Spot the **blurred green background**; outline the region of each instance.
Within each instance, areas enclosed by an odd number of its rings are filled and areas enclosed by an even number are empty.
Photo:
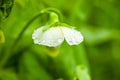
[[[91,80],[120,80],[120,0],[14,0],[13,5],[12,7],[12,0],[4,0],[0,0],[0,11],[1,9],[0,16],[1,14],[0,29],[4,32],[5,38],[5,43],[0,43],[0,80],[74,80],[83,80],[81,79],[74,79],[79,76],[76,77],[76,66],[80,65],[85,66],[85,69],[88,69],[88,73],[82,76],[80,75],[82,77],[87,77],[89,73]],[[35,20],[24,33],[16,45],[15,41],[19,34],[27,23],[32,18],[42,10],[43,9],[48,8],[51,7],[58,9],[61,12],[62,16],[62,22],[66,23],[72,26],[73,26],[83,34],[84,38],[84,43],[83,41],[80,45],[74,46],[70,46],[65,42],[62,44],[59,50],[60,51],[57,57],[51,57],[50,55],[46,54],[46,50],[48,50],[53,56],[56,52],[56,49],[54,50],[39,45],[35,45],[33,42],[32,38],[32,34],[35,29],[43,25],[47,22],[47,15],[42,16]],[[3,5],[2,1],[4,1],[8,5]],[[88,79],[82,79],[85,80],[90,80]],[[14,47],[12,45],[15,43]]]

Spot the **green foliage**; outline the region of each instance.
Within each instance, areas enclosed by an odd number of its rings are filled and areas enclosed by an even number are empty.
[[[11,11],[13,4],[13,0],[0,0],[0,21],[5,18],[8,17]]]
[[[118,0],[13,0],[0,0],[0,29],[1,30],[2,27],[2,33],[4,32],[5,39],[5,43],[3,44],[0,43],[0,75],[0,80],[90,80],[88,79],[83,79],[89,76],[92,80],[120,80],[120,75],[119,77],[120,71],[120,53],[120,21],[120,1]],[[35,29],[41,26],[45,25],[48,20],[48,15],[46,14],[42,16],[37,18],[23,33],[23,34],[20,38],[20,40],[16,42],[16,40],[26,24],[36,15],[40,13],[40,11],[48,7],[52,7],[57,9],[62,14],[61,18],[62,16],[61,22],[66,23],[70,25],[74,25],[77,30],[80,30],[84,37],[84,42],[79,45],[73,46],[68,45],[65,41],[57,50],[53,48],[49,48],[49,49],[40,45],[35,45],[32,40],[32,34]],[[55,52],[58,52],[57,56],[51,56],[47,54],[49,53],[53,55],[56,55]],[[3,35],[0,30],[0,41],[4,39],[2,38],[1,40],[1,35],[4,36]],[[45,50],[47,49],[48,51]]]

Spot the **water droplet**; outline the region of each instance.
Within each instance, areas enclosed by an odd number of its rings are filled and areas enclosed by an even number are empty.
[[[68,42],[73,43],[73,41],[71,40]]]
[[[39,43],[39,40],[34,40],[34,42],[35,44]]]
[[[47,41],[43,40],[42,43],[45,43]]]
[[[62,37],[61,39],[58,39],[58,41],[59,43],[63,41]]]

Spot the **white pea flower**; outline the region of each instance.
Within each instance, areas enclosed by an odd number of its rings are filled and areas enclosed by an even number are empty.
[[[65,39],[69,45],[76,45],[80,44],[83,40],[83,38],[82,34],[78,31],[74,29],[62,26],[52,27],[46,30],[44,30],[45,26],[44,26],[42,27],[41,27],[34,31],[33,36],[32,34],[32,39],[33,39],[35,44],[44,45],[45,46],[52,47],[56,47],[60,45],[61,45],[64,40]]]

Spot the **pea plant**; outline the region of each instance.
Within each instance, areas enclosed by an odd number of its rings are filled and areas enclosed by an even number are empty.
[[[47,8],[41,9],[39,12],[35,13],[33,17],[28,16],[33,13],[30,13],[26,14],[25,17],[30,17],[27,21],[25,22],[24,23],[25,18],[24,17],[18,18],[17,19],[12,16],[16,16],[15,15],[19,16],[19,13],[14,12],[17,9],[15,7],[17,3],[17,0],[15,4],[13,0],[7,0],[9,1],[4,0],[0,0],[0,24],[1,22],[0,29],[0,80],[91,80],[90,74],[90,70],[88,62],[85,54],[84,53],[83,45],[84,41],[84,36],[81,31],[77,29],[77,27],[69,25],[68,23],[64,22],[62,14],[59,9],[49,7]],[[9,24],[11,24],[15,25],[11,28],[10,29],[8,24],[8,27],[4,27],[5,25],[7,26],[6,21]],[[14,22],[10,21],[10,19],[17,20],[18,20],[18,24]],[[23,11],[20,15],[24,16],[24,12]],[[22,28],[20,27],[16,27],[18,26],[22,26]],[[18,12],[19,12],[18,8],[17,7]],[[23,22],[20,21],[23,20]]]

